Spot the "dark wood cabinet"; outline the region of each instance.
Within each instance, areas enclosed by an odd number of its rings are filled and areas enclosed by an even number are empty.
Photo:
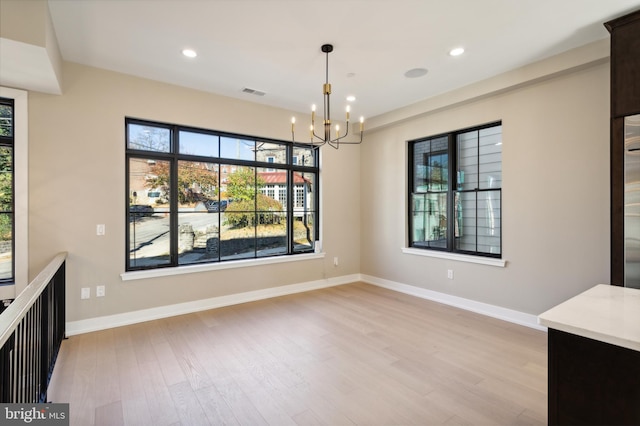
[[[600,284],[540,314],[539,322],[548,328],[548,424],[553,425],[640,425],[640,289],[630,288]]]
[[[640,113],[640,10],[608,22],[604,24],[611,34],[611,112],[612,118],[625,116]]]
[[[640,10],[610,21],[604,24],[611,35],[611,139],[610,143],[611,225],[611,285],[625,286],[625,144],[624,123],[625,117],[640,113]]]
[[[549,404],[548,408],[549,414],[548,420],[550,425],[640,425],[640,352],[550,328],[548,334],[549,353],[548,368]]]

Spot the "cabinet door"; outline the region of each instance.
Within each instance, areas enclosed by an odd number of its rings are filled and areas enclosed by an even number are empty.
[[[640,10],[604,24],[611,33],[611,95],[612,117],[618,117],[640,113]]]
[[[553,329],[548,329],[548,349],[549,353],[548,370],[549,377],[548,386],[548,425],[640,425],[640,352]]]

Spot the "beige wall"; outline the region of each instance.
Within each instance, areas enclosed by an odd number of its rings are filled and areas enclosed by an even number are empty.
[[[58,251],[68,251],[67,274],[67,321],[74,321],[242,292],[313,281],[358,273],[360,269],[359,151],[358,147],[346,147],[339,150],[325,149],[322,153],[321,205],[323,209],[323,247],[327,254],[325,259],[303,261],[123,282],[120,277],[125,265],[125,193],[124,120],[126,116],[286,140],[290,137],[290,112],[66,62],[63,69],[65,93],[60,96],[29,92],[29,172],[30,278],[38,273]],[[91,300],[80,300],[80,287],[92,287]],[[106,298],[95,299],[95,285],[106,285]],[[98,237],[94,231],[98,223],[106,225],[106,236]],[[338,267],[333,266],[334,255],[341,259]]]
[[[539,73],[531,84],[513,84],[514,90],[496,90],[493,96],[479,96],[476,101],[461,101],[459,92],[447,108],[445,94],[439,98],[437,109],[416,115],[390,120],[380,116],[378,128],[368,132],[362,146],[322,150],[321,200],[324,259],[122,282],[125,261],[124,120],[126,116],[288,140],[290,112],[70,63],[64,63],[64,94],[60,96],[29,92],[30,277],[39,271],[57,251],[68,251],[68,322],[249,291],[338,277],[359,273],[528,313],[537,314],[595,284],[608,282],[609,266],[608,95],[608,63],[600,60],[567,73],[555,59],[544,65],[557,68],[544,77]],[[402,254],[406,241],[407,140],[494,121],[503,121],[503,254],[508,266],[501,268]],[[107,297],[80,301],[80,288],[106,285]],[[95,225],[106,223],[106,237],[95,236]],[[446,279],[446,269],[454,269],[455,280]],[[340,266],[333,267],[334,255],[340,258]],[[491,80],[500,87],[500,76]]]
[[[361,273],[368,275],[536,315],[558,303],[596,284],[609,282],[609,80],[608,63],[599,62],[594,65],[547,79],[483,99],[411,118],[368,135],[361,151],[362,171]],[[407,199],[407,141],[489,122],[503,120],[503,258],[507,260],[506,268],[502,268],[403,254],[400,247],[406,247]],[[447,269],[454,269],[454,280],[447,279]]]

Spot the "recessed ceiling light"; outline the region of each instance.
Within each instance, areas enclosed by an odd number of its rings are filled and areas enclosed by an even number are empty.
[[[452,56],[458,56],[464,53],[464,48],[460,47],[452,49],[449,53]]]
[[[352,95],[350,95],[346,97],[346,100],[349,102],[354,102],[356,99],[356,97]]]
[[[425,68],[416,68],[409,70],[404,73],[404,76],[408,78],[416,78],[421,77],[427,74],[428,72],[429,71]]]
[[[194,50],[190,49],[183,49],[182,52],[183,55],[190,58],[194,58],[198,55],[197,54]]]

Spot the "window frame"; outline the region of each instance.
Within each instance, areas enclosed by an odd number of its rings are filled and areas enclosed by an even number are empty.
[[[10,216],[11,222],[11,276],[7,278],[0,278],[0,286],[10,285],[14,285],[16,281],[16,192],[16,127],[15,123],[16,117],[16,100],[14,98],[0,97],[0,104],[11,108],[11,134],[7,136],[0,135],[0,147],[6,147],[11,149],[11,210],[1,214],[6,214]]]
[[[125,254],[125,273],[172,268],[192,269],[197,266],[216,265],[237,261],[258,260],[315,253],[320,239],[319,149],[310,145],[266,138],[154,121],[129,117],[125,117],[125,219],[126,223]],[[261,170],[285,171],[287,176],[287,201],[283,208],[286,213],[286,252],[266,255],[259,254],[256,248],[251,256],[240,259],[225,259],[219,254],[214,260],[180,263],[178,244],[179,214],[177,191],[178,191],[178,164],[186,161],[190,162],[211,163],[216,165],[218,180],[217,184],[218,196],[224,170],[233,172],[244,167],[253,168],[255,175]],[[169,262],[150,265],[132,265],[130,251],[131,233],[129,223],[130,218],[131,170],[131,159],[140,159],[170,162],[169,229]],[[294,183],[293,175],[297,173],[314,175],[312,201],[313,207],[310,213],[314,216],[313,231],[313,241],[309,248],[301,248],[295,244],[294,225],[295,216],[293,211]],[[222,148],[222,137],[247,141],[255,141],[257,151],[261,144],[274,144],[283,146],[286,158],[284,163],[274,162],[275,157],[270,155],[260,161],[254,156],[253,160],[223,157]],[[169,146],[168,151],[145,150],[129,147],[129,128],[131,124],[165,129],[169,129]],[[197,155],[179,153],[179,132],[194,132],[217,137],[219,146],[217,156]],[[313,161],[308,165],[293,164],[295,148],[312,150]],[[264,188],[256,187],[256,195],[264,192]],[[256,202],[255,215],[260,214]],[[255,243],[261,237],[255,233]],[[218,219],[218,225],[222,223],[221,214]]]
[[[29,249],[28,241],[29,237],[29,204],[28,189],[29,185],[28,162],[29,153],[28,144],[29,140],[28,105],[28,95],[27,91],[0,86],[0,97],[13,100],[14,104],[13,114],[14,118],[14,199],[14,234],[13,238],[14,250],[14,283],[10,283],[0,286],[0,299],[13,299],[29,285],[28,269]]]
[[[498,259],[502,259],[503,254],[502,215],[502,180],[499,188],[486,188],[464,189],[460,188],[458,168],[458,136],[462,134],[502,126],[502,120],[493,122],[412,140],[407,142],[408,156],[407,217],[407,249],[414,254],[418,251],[435,252],[466,257],[480,257]],[[417,191],[416,182],[415,157],[414,146],[419,143],[436,140],[445,138],[447,142],[447,151],[439,150],[421,154],[427,156],[441,155],[445,151],[448,155],[448,168],[446,198],[446,218],[454,218],[454,223],[447,220],[445,246],[441,247],[417,243],[414,239],[414,215],[416,211],[414,204],[414,194],[435,194],[442,193],[446,191]],[[477,250],[478,236],[476,233],[476,251],[457,248],[457,240],[462,236],[456,235],[456,195],[467,193],[480,193],[489,191],[498,192],[500,207],[499,234],[499,253],[490,253]],[[429,181],[425,177],[425,187],[429,188]],[[478,210],[476,197],[476,207],[474,211],[476,219]],[[480,174],[480,161],[477,165]],[[478,137],[478,149],[481,143]],[[502,164],[502,154],[499,162]]]

